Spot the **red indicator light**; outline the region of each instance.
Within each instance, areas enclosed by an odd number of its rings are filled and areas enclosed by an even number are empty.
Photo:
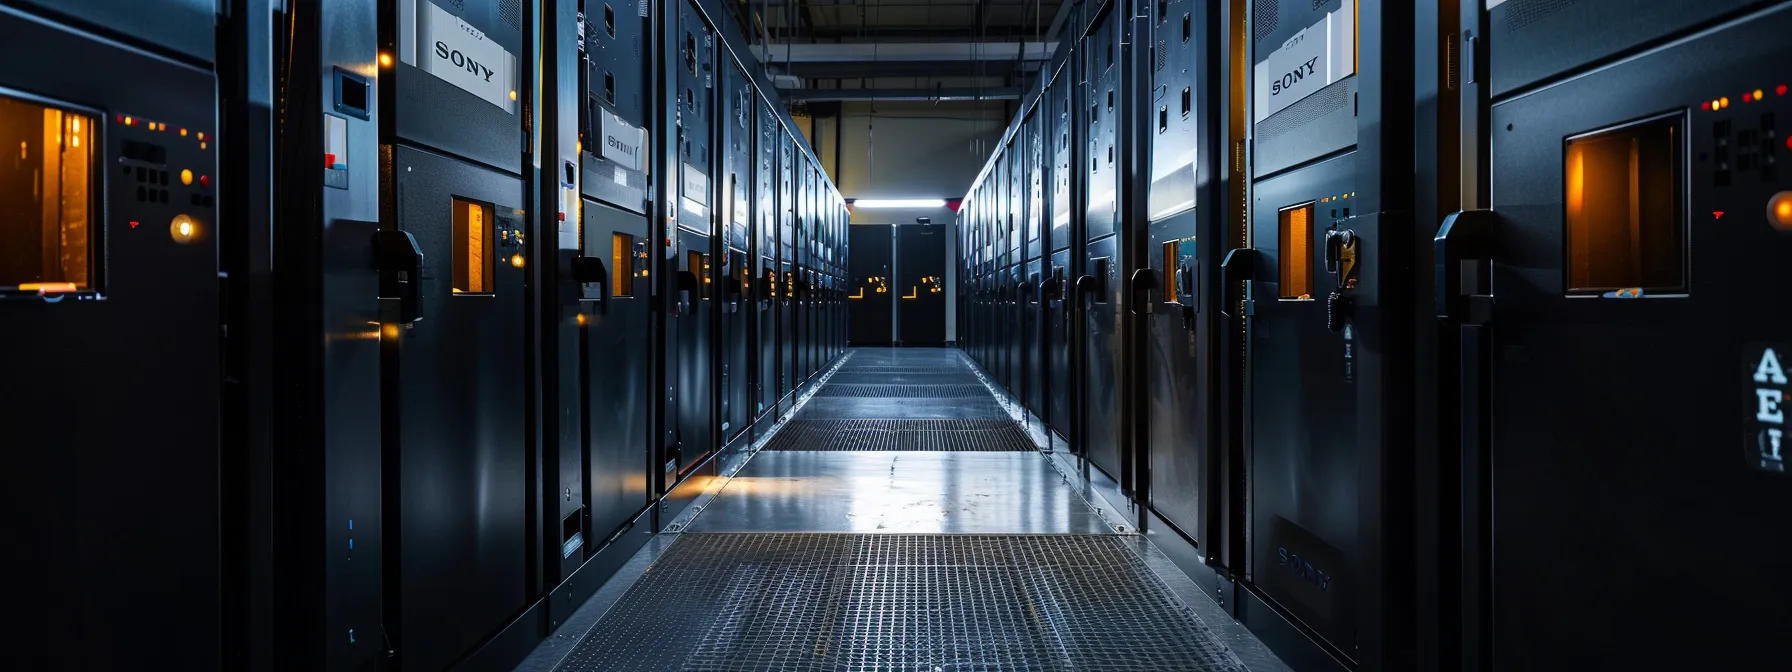
[[[1788,90],[1788,85],[1782,84],[1776,87],[1775,91],[1776,95],[1782,96],[1787,94]]]
[[[1788,149],[1792,149],[1792,136],[1788,136],[1786,143]]]
[[[209,176],[201,176],[199,179],[202,188],[209,188]]]
[[[561,213],[558,213],[558,220],[561,221],[565,221],[567,215],[563,212],[559,212]]]
[[[121,114],[117,114],[115,120],[120,123],[124,122],[125,117]]]
[[[1708,111],[1712,109],[1711,101],[1701,101],[1701,110]]]
[[[332,167],[336,164],[336,155],[333,153],[326,153],[325,156],[326,160],[325,163],[327,168]]]
[[[1725,211],[1713,211],[1714,219],[1720,219],[1725,213]]]
[[[1746,103],[1748,102],[1752,102],[1752,93],[1744,93],[1742,96],[1742,101]]]
[[[129,221],[129,227],[133,229],[138,227],[140,222],[136,220],[131,220],[133,221]]]

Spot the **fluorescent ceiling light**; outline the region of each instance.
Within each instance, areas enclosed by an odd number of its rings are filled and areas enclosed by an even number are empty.
[[[946,203],[943,199],[857,199],[851,202],[852,207],[863,208],[938,208],[945,207]]]

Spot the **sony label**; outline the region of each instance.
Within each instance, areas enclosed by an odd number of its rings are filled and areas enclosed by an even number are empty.
[[[1354,28],[1355,14],[1352,0],[1345,0],[1340,8],[1291,37],[1254,68],[1254,120],[1259,122],[1355,72]]]
[[[400,55],[405,62],[476,96],[510,113],[516,112],[516,59],[512,54],[476,28],[428,0],[407,0],[403,4],[413,18],[405,28],[414,26],[414,30],[401,30]]]
[[[634,171],[640,171],[644,130],[629,123],[606,109],[600,108],[599,123],[602,138],[598,148],[598,156]]]

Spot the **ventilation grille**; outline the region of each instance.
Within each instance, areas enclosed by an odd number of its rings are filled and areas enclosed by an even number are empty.
[[[1345,79],[1331,84],[1310,96],[1276,113],[1255,127],[1260,144],[1347,107],[1349,103],[1349,80]]]
[[[820,397],[873,397],[896,398],[952,398],[989,397],[989,391],[981,385],[890,385],[836,384],[832,383],[823,387],[816,395]]]
[[[1512,32],[1545,19],[1559,11],[1575,4],[1579,0],[1510,0],[1502,24],[1506,32]]]
[[[559,669],[694,670],[1107,670],[1245,670],[1220,639],[1128,548],[1129,541],[1114,535],[1010,535],[711,534],[683,533],[571,651]]]
[[[521,6],[519,0],[500,0],[499,11],[503,21],[512,28],[520,30],[521,24]]]
[[[1279,0],[1254,0],[1254,5],[1252,19],[1254,26],[1254,35],[1256,40],[1261,40],[1273,33],[1279,22]]]
[[[1168,59],[1167,46],[1165,40],[1160,38],[1156,43],[1154,72],[1161,71],[1166,67]]]

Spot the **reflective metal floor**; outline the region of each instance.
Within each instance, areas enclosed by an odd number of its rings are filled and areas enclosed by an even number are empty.
[[[974,370],[952,349],[855,349],[840,368],[708,499],[638,555],[519,669],[528,670],[1239,670],[1286,669],[1142,536],[1119,533],[1086,498],[1100,500],[1058,460],[1013,442],[1018,432],[999,433],[1011,417]],[[929,450],[891,450],[920,444]]]
[[[1020,452],[809,452],[769,451],[756,455],[688,527],[690,531],[721,532],[1022,533],[1107,533],[1111,531],[1054,468],[1037,454]]]

